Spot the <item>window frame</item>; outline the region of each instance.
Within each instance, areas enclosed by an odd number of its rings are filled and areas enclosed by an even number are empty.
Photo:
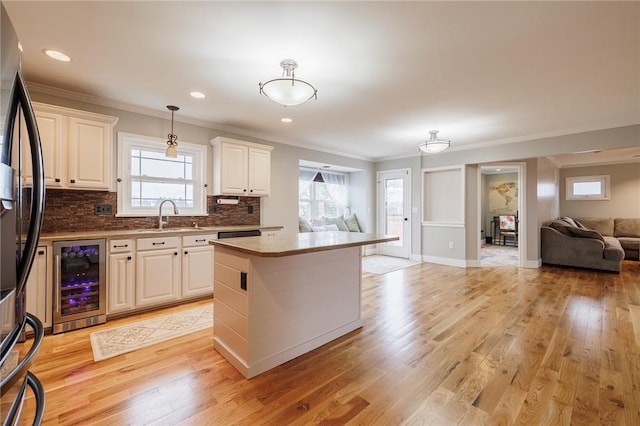
[[[346,189],[345,193],[347,198],[345,206],[341,206],[336,203],[336,207],[340,213],[336,218],[341,218],[350,213],[350,202],[349,198],[350,180],[350,174],[347,172],[343,172],[328,170],[319,170],[303,166],[299,166],[298,177],[299,182],[298,185],[300,185],[300,171],[302,170],[315,173],[319,172],[325,175],[330,174],[339,175],[344,178],[344,185]],[[318,203],[326,201],[315,197],[317,195],[316,182],[312,182],[309,191],[310,198],[300,199],[300,192],[298,195],[298,215],[301,217],[305,217],[301,214],[300,205],[302,202],[309,203],[310,218],[305,218],[315,223],[325,216],[321,215],[316,218],[313,217],[314,213],[318,216]]]
[[[610,200],[610,175],[595,175],[593,176],[576,176],[566,177],[565,182],[565,200],[587,200],[591,201],[598,200]],[[574,193],[574,184],[579,183],[586,183],[589,182],[601,182],[601,190],[600,194],[589,194],[583,195]]]
[[[131,168],[131,152],[135,149],[165,153],[166,140],[148,136],[122,132],[118,132],[117,155],[117,210],[116,217],[145,217],[158,215],[158,207],[133,207],[131,201],[132,192],[131,187],[132,183]],[[179,216],[206,216],[207,195],[206,191],[207,161],[207,145],[179,141],[178,152],[192,156],[193,186],[193,208],[187,208],[179,205]],[[167,182],[175,183],[175,180],[168,180]]]

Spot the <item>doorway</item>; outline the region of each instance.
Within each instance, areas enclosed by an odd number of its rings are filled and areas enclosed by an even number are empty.
[[[411,194],[410,190],[411,186],[409,169],[377,172],[378,192],[378,233],[399,236],[399,240],[378,245],[378,254],[382,255],[406,258],[410,257],[411,240],[410,242],[411,230],[410,218]]]
[[[510,163],[506,164],[492,164],[480,166],[480,228],[482,232],[480,240],[480,266],[523,266],[522,247],[524,243],[523,232],[524,228],[524,216],[523,165]]]

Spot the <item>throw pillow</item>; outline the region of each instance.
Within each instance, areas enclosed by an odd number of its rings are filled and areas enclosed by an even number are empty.
[[[313,230],[309,221],[301,217],[299,217],[299,232],[312,232]]]
[[[347,226],[344,221],[340,218],[323,218],[324,222],[325,225],[329,224],[333,224],[337,225],[338,229],[341,231],[349,231],[348,227]]]
[[[352,213],[352,214],[343,218],[344,221],[349,231],[354,232],[361,232],[355,213]]]
[[[325,226],[313,226],[312,228],[313,232],[318,232],[325,231],[327,230]]]
[[[329,224],[324,226],[327,231],[339,231],[339,229],[337,225],[333,224]]]
[[[598,232],[594,230],[587,229],[576,227],[568,227],[570,234],[575,237],[584,238],[590,238],[597,239],[604,242],[603,236]]]
[[[572,236],[572,235],[569,229],[572,226],[567,223],[567,222],[560,220],[555,220],[548,224],[548,226],[554,229],[567,236]]]
[[[571,225],[571,226],[576,227],[578,226],[576,222],[570,217],[563,217],[559,219],[563,221],[564,221]]]

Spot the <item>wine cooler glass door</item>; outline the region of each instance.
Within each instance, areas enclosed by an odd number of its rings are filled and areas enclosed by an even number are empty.
[[[55,295],[54,332],[64,331],[104,322],[97,317],[106,317],[105,258],[105,240],[81,240],[58,242],[54,243],[55,269]],[[88,323],[86,318],[92,318]]]

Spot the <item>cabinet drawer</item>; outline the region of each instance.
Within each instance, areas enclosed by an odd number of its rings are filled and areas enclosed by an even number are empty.
[[[212,234],[198,235],[186,235],[182,237],[182,241],[183,247],[204,246],[209,244],[209,240],[217,239],[217,232]]]
[[[135,241],[131,239],[123,239],[119,240],[109,240],[109,249],[110,253],[115,253],[130,252],[135,249]]]
[[[166,237],[146,238],[138,239],[137,244],[139,250],[150,250],[159,249],[176,248],[180,247],[180,237],[175,236],[173,237]]]

